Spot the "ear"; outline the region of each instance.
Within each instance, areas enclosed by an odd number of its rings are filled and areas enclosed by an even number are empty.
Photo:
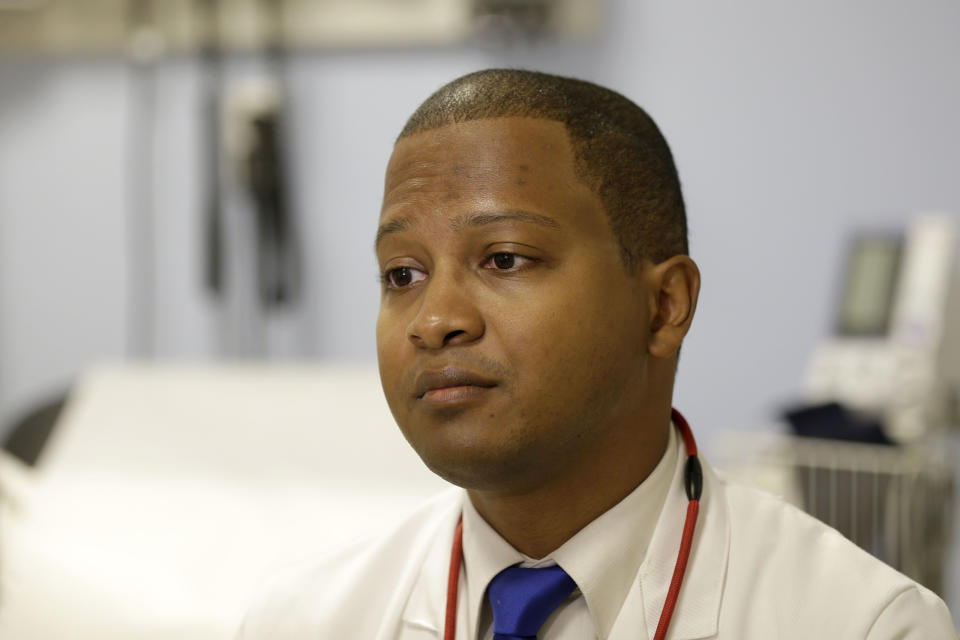
[[[648,350],[651,356],[659,358],[669,358],[677,353],[691,325],[698,298],[700,286],[700,272],[695,262],[687,255],[677,255],[653,266],[648,272],[650,290],[652,296],[650,335]]]

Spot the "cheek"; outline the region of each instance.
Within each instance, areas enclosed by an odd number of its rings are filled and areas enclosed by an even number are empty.
[[[618,381],[609,379],[615,375],[619,380],[632,375],[631,369],[639,363],[638,354],[643,354],[639,311],[624,301],[623,292],[612,292],[599,288],[583,289],[581,294],[549,296],[549,303],[530,301],[506,326],[509,356],[521,376],[520,384],[531,392],[526,396],[542,406],[538,410],[552,412],[554,406],[580,402]]]
[[[397,305],[385,302],[381,304],[376,323],[376,338],[378,357],[391,357],[395,354],[402,352],[407,343],[406,336],[409,321],[403,308]]]
[[[395,318],[391,314],[381,311],[378,317],[376,328],[376,339],[378,363],[383,390],[392,410],[396,411],[394,400],[397,390],[406,368],[403,361],[403,345],[405,333]]]

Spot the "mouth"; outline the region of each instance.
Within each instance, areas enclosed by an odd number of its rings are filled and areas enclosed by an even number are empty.
[[[439,369],[424,371],[417,376],[415,384],[415,397],[419,400],[423,400],[431,404],[447,405],[466,401],[481,396],[489,390],[497,386],[497,382],[483,375],[461,368],[450,366]]]

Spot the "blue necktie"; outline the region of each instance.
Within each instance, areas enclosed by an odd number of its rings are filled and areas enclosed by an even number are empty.
[[[494,640],[535,640],[540,628],[550,615],[576,588],[576,584],[562,568],[556,566],[541,568],[508,567],[493,578],[488,587],[488,597],[493,613]]]

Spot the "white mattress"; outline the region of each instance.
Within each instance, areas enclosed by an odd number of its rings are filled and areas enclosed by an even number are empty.
[[[102,369],[91,373],[78,386],[36,471],[8,457],[0,458],[0,638],[76,639],[231,638],[235,632],[248,602],[274,568],[312,557],[380,530],[385,521],[398,519],[424,499],[449,486],[426,470],[399,433],[383,401],[375,369],[361,366],[265,367],[239,365],[215,368],[175,366]]]

